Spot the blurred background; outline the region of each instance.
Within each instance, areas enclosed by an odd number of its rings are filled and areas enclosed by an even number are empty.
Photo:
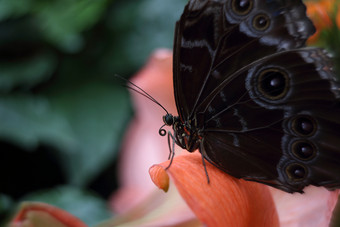
[[[174,24],[183,10],[186,0],[137,0],[80,0],[76,1],[60,0],[0,0],[0,189],[0,220],[4,222],[22,200],[37,200],[54,204],[73,213],[90,225],[112,216],[106,205],[107,198],[117,188],[116,171],[115,167],[121,139],[133,112],[127,90],[122,86],[122,82],[114,78],[115,74],[130,78],[144,64],[152,51],[160,47],[172,48]]]
[[[114,76],[116,74],[128,78],[141,68],[153,50],[162,47],[172,48],[175,21],[180,17],[187,0],[80,0],[76,1],[60,0],[0,0],[0,226],[10,217],[20,202],[26,200],[43,201],[60,207],[79,217],[89,225],[93,225],[112,216],[107,207],[107,199],[118,186],[116,168],[120,143],[127,125],[133,114],[128,92]],[[340,17],[329,4],[336,1],[310,1],[310,9],[316,8],[311,13],[320,32],[310,41],[310,45],[318,45],[331,49],[338,60],[340,36],[337,21]],[[325,23],[324,14],[318,13],[321,5],[330,19]]]

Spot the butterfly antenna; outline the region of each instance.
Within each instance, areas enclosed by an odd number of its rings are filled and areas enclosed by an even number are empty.
[[[129,80],[121,76],[117,75],[114,75],[117,77],[127,82],[129,84],[124,85],[125,87],[134,91],[150,100],[159,106],[168,114],[169,114],[168,112],[163,105],[161,105],[158,101],[145,91],[141,88]]]

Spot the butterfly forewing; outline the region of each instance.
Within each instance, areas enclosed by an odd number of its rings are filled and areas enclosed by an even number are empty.
[[[305,16],[304,5],[299,1],[287,1],[283,4],[282,1],[253,1],[252,8],[246,15],[239,15],[232,11],[232,5],[235,5],[236,0],[223,0],[221,1],[189,1],[180,20],[177,24],[175,37],[174,58],[174,84],[176,103],[183,103],[183,105],[179,105],[182,109],[179,114],[184,119],[190,117],[196,110],[196,106],[218,85],[229,77],[236,71],[249,64],[266,56],[281,50],[296,48],[303,46],[307,38],[314,32],[314,28],[309,19]],[[257,15],[268,15],[267,19],[269,24],[265,30],[257,30],[252,27]]]

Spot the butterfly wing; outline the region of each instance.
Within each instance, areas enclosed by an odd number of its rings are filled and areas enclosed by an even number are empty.
[[[309,36],[314,33],[315,29],[312,23],[305,15],[305,7],[300,0],[271,1],[261,0],[249,0],[248,9],[239,9],[240,0],[191,0],[185,8],[180,20],[176,24],[174,47],[174,62],[173,66],[174,76],[174,90],[177,109],[182,120],[190,119],[197,110],[197,105],[203,101],[211,92],[218,85],[230,75],[244,66],[250,64],[256,60],[278,51],[302,47]],[[213,69],[222,64],[227,66],[222,73]],[[262,20],[267,20],[267,24],[262,27],[252,25]]]
[[[176,28],[174,59],[174,79],[175,99],[180,118],[184,122],[196,121],[198,129],[203,136],[200,151],[205,158],[219,168],[236,177],[268,184],[289,192],[302,191],[303,187],[310,184],[327,187],[331,189],[340,187],[340,151],[336,144],[340,134],[340,123],[337,119],[340,113],[339,96],[339,87],[334,78],[329,58],[325,52],[319,49],[303,48],[306,40],[314,31],[314,27],[305,14],[305,8],[301,1],[247,1],[243,4],[236,0],[205,1],[201,0],[190,0]]]
[[[302,49],[282,52],[263,59],[245,68],[234,75],[232,80],[218,86],[204,114],[204,134],[201,152],[207,159],[221,169],[236,177],[268,184],[289,192],[301,191],[307,185],[325,186],[330,189],[340,187],[340,152],[337,140],[340,136],[340,124],[339,87],[335,80],[324,51],[313,48]],[[285,80],[284,85],[278,92],[273,92],[266,86],[266,79],[261,79],[264,75]],[[229,97],[232,102],[225,105],[224,97]]]

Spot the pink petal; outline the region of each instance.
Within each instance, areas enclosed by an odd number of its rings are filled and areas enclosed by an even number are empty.
[[[161,137],[158,133],[159,128],[163,125],[162,116],[166,113],[163,109],[157,105],[136,92],[131,91],[131,94],[135,110],[135,116],[124,138],[123,146],[119,163],[120,182],[121,188],[113,196],[111,200],[111,206],[115,213],[123,214],[147,198],[150,193],[155,189],[153,184],[148,175],[148,169],[152,164],[167,160],[169,153],[167,142],[167,138]],[[131,81],[151,95],[171,113],[176,114],[176,109],[173,94],[172,71],[172,51],[165,49],[159,49],[154,52],[147,63],[136,75]],[[180,150],[177,146],[176,151]]]
[[[280,222],[282,227],[311,227],[309,226],[325,227],[329,226],[333,211],[337,202],[340,190],[333,191],[329,191],[322,187],[317,187],[311,186],[304,189],[305,193],[303,194],[296,193],[292,194],[286,193],[276,189],[271,189],[272,194],[274,199],[279,216]]]

